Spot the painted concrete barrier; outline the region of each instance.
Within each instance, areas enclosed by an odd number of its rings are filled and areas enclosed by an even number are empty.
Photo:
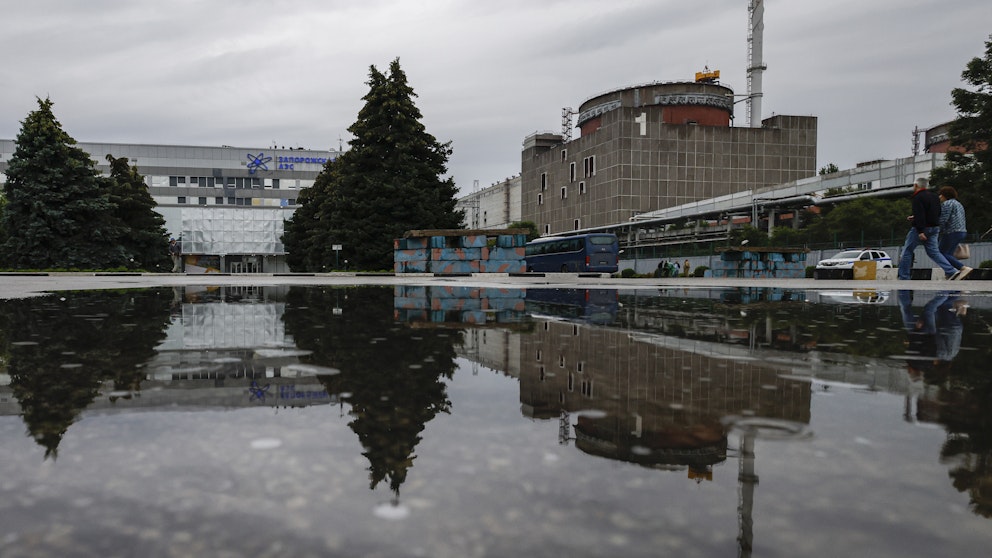
[[[465,274],[470,273],[526,273],[525,248],[527,240],[527,229],[472,230],[452,229],[408,231],[401,239],[394,239],[394,273],[407,273]]]

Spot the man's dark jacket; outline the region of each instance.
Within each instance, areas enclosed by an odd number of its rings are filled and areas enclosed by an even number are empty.
[[[918,233],[923,233],[925,228],[932,227],[938,227],[940,218],[941,206],[938,196],[931,191],[926,189],[921,189],[914,193],[912,197],[912,201],[913,219],[912,224]]]

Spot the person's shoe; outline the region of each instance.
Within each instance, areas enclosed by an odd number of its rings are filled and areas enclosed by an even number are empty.
[[[952,274],[944,276],[946,280],[957,280],[957,279],[961,272],[959,269]]]
[[[969,266],[964,266],[956,273],[952,276],[952,280],[962,280],[969,274],[973,271],[973,268],[967,267]]]

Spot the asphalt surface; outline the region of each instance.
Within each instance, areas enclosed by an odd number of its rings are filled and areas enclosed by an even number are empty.
[[[49,274],[0,274],[0,299],[20,298],[54,292],[76,290],[137,288],[165,286],[248,286],[313,285],[343,286],[352,285],[465,285],[485,287],[534,287],[643,289],[648,288],[774,288],[794,290],[874,290],[885,291],[903,289],[922,291],[953,290],[976,293],[992,293],[992,281],[982,280],[949,281],[943,280],[915,280],[911,281],[881,280],[748,279],[732,278],[666,278],[624,279],[590,274],[558,273],[509,275],[505,274],[477,274],[462,276],[439,276],[428,274],[406,274],[402,275],[341,273],[319,274],[214,274],[198,275],[176,274],[133,274],[53,273]]]

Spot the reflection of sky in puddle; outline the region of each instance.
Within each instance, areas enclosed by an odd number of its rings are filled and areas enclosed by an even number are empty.
[[[0,554],[62,555],[107,553],[109,548],[170,548],[178,538],[207,554],[363,555],[491,556],[558,553],[580,556],[872,555],[881,556],[980,555],[992,542],[992,497],[987,496],[992,450],[985,427],[992,418],[992,381],[988,373],[992,303],[988,297],[933,293],[799,293],[753,289],[653,291],[390,288],[199,289],[189,297],[182,292],[73,293],[54,298],[0,302],[0,435],[4,480],[0,487]]]

